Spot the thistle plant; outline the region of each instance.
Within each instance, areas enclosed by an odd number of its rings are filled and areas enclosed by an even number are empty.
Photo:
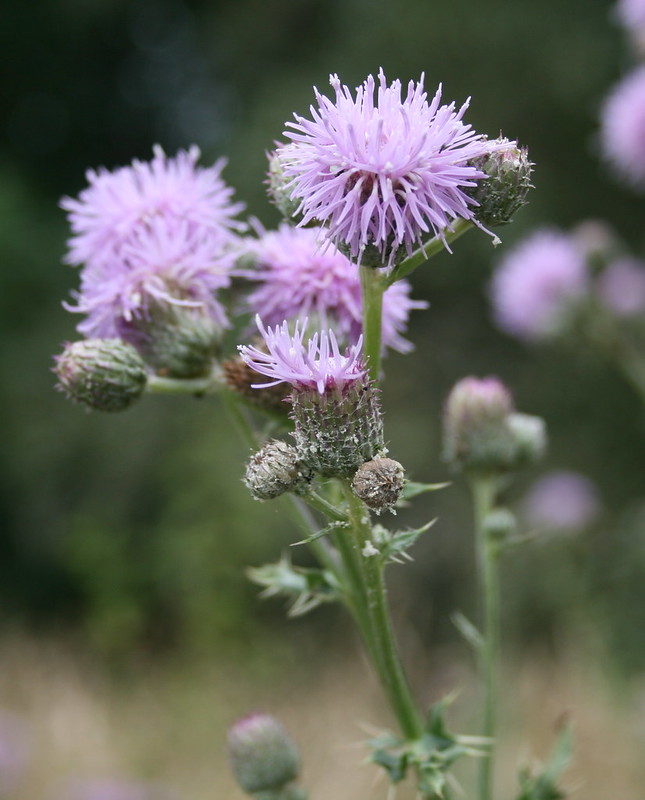
[[[468,755],[480,760],[480,787],[467,795],[489,800],[494,796],[493,771],[497,713],[496,688],[500,637],[498,572],[505,545],[521,541],[510,512],[498,504],[499,487],[544,451],[544,426],[540,419],[516,412],[509,391],[496,379],[465,378],[452,392],[446,404],[444,450],[451,468],[464,474],[472,487],[482,602],[482,623],[460,620],[460,629],[478,651],[484,697],[481,728],[468,735],[453,733],[444,721],[447,699],[429,709],[421,707],[409,682],[390,616],[385,581],[388,564],[401,563],[434,520],[416,529],[386,527],[400,506],[442,485],[408,481],[404,466],[388,453],[382,412],[383,360],[390,348],[406,354],[413,346],[404,336],[410,312],[427,308],[426,300],[412,299],[408,275],[472,228],[499,242],[489,228],[507,223],[526,201],[532,167],[525,149],[502,137],[490,141],[464,121],[468,105],[442,104],[440,87],[429,101],[421,80],[403,89],[398,79],[388,84],[382,69],[376,81],[371,75],[353,92],[332,75],[333,100],[316,90],[309,119],[296,114],[269,162],[270,196],[287,219],[273,232],[254,222],[254,236],[239,218],[242,209],[221,177],[223,162],[201,168],[195,147],[170,159],[157,147],[151,162],[88,173],[89,187],[76,199],[63,199],[72,229],[66,261],[81,267],[81,286],[68,310],[86,315],[77,328],[86,339],[68,346],[55,367],[62,388],[76,400],[102,410],[121,410],[147,392],[218,396],[253,451],[242,477],[253,498],[264,503],[285,495],[318,566],[300,567],[285,558],[248,572],[267,596],[288,596],[292,615],[302,614],[325,602],[341,602],[354,620],[396,722],[396,729],[376,733],[367,744],[369,757],[395,785],[407,778],[415,782],[419,797],[434,800],[449,796],[454,761]],[[242,790],[257,800],[306,800],[310,793],[299,783],[299,759],[295,745],[277,720],[266,714],[252,714],[231,727],[229,742],[233,772]],[[569,754],[564,733],[545,772],[521,775],[521,800],[561,796],[555,786]],[[254,313],[260,338],[247,328],[237,352],[226,336],[233,316]],[[244,297],[233,309],[222,294],[234,277]],[[578,297],[582,279],[572,270],[569,295]]]

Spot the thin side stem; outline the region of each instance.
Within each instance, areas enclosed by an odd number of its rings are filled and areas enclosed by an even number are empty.
[[[402,732],[406,738],[413,740],[420,737],[423,727],[399,653],[391,622],[383,576],[383,565],[378,555],[367,555],[364,547],[371,537],[371,525],[367,508],[353,493],[348,483],[343,481],[343,486],[350,516],[355,551],[360,557],[362,571],[366,588],[371,636],[379,657],[375,664],[380,680],[399,723]]]
[[[202,378],[181,379],[179,378],[168,378],[162,377],[152,374],[148,376],[146,387],[146,391],[150,393],[163,394],[182,394],[201,395],[213,393],[219,391],[220,387],[219,377],[215,372]]]
[[[397,281],[405,277],[422,264],[438,253],[446,249],[446,245],[450,244],[466,232],[475,227],[473,223],[466,220],[460,219],[455,222],[452,231],[445,231],[442,237],[436,236],[431,239],[416,251],[408,258],[393,268],[386,280],[386,287],[390,286]]]
[[[386,285],[383,275],[376,269],[366,266],[359,266],[360,274],[363,310],[363,334],[364,338],[363,351],[372,380],[378,381],[380,373],[380,364],[382,345],[382,313],[383,295]]]
[[[482,735],[491,740],[488,750],[481,758],[479,776],[479,800],[493,800],[493,793],[497,700],[500,630],[499,573],[498,569],[499,551],[497,544],[486,534],[485,519],[493,508],[496,491],[496,480],[491,477],[475,477],[472,481],[478,573],[481,596],[483,645],[481,652],[481,668],[484,694],[482,728]]]

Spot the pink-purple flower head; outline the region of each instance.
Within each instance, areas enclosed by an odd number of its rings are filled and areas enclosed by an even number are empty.
[[[645,310],[645,263],[637,258],[624,257],[611,262],[597,279],[597,291],[603,303],[611,312],[620,317],[632,317],[638,315],[642,315]]]
[[[318,107],[310,106],[311,119],[296,115],[285,134],[292,142],[277,150],[292,199],[300,199],[301,225],[316,221],[327,225],[330,239],[349,252],[352,259],[360,261],[366,248],[375,248],[380,255],[382,265],[390,265],[422,243],[427,235],[443,235],[457,219],[472,219],[475,202],[464,192],[485,175],[468,162],[489,152],[494,146],[462,121],[468,101],[457,110],[454,104],[441,105],[441,86],[429,104],[423,86],[423,76],[418,83],[410,82],[403,100],[401,81],[396,80],[388,86],[384,73],[380,69],[378,87],[372,75],[356,90],[355,97],[335,74],[329,78],[336,95],[335,102],[315,90]]]
[[[283,382],[289,383],[297,391],[316,391],[321,395],[335,389],[342,389],[348,384],[366,380],[367,372],[361,357],[362,337],[342,354],[333,330],[317,332],[305,344],[304,339],[308,320],[296,322],[293,336],[286,321],[281,326],[265,327],[258,315],[256,322],[265,342],[266,352],[253,346],[239,345],[240,355],[248,366],[271,379],[269,383],[257,384],[257,388],[276,385]]]
[[[531,340],[547,338],[560,332],[569,310],[588,290],[588,274],[586,261],[573,239],[565,234],[554,230],[544,230],[537,232],[521,243],[502,260],[493,277],[490,292],[496,321],[500,328],[520,338]]]
[[[601,110],[601,121],[600,138],[603,154],[619,177],[628,184],[638,188],[645,188],[645,66],[641,66],[628,75],[616,85],[605,101]]]
[[[118,320],[147,315],[149,304],[163,303],[192,306],[211,316],[220,324],[227,322],[223,310],[214,297],[215,291],[227,285],[234,257],[233,247],[240,224],[234,218],[243,205],[231,202],[232,191],[221,178],[223,160],[208,168],[197,167],[198,147],[179,152],[175,158],[168,158],[160,147],[155,147],[152,162],[137,161],[111,172],[103,168],[86,173],[89,185],[76,199],[64,197],[60,205],[67,211],[72,230],[66,262],[84,267],[76,306],[70,309],[89,315],[79,327],[87,336],[117,336]]]
[[[567,531],[579,530],[589,525],[600,512],[600,503],[595,485],[586,477],[577,473],[568,471],[558,471],[547,474],[533,485],[524,501],[524,510],[530,524],[538,528]]]
[[[645,28],[645,4],[644,0],[619,0],[616,6],[616,14],[618,19],[623,26],[633,32],[642,32]]]
[[[249,243],[248,248],[256,267],[243,274],[258,284],[248,297],[247,305],[261,317],[265,325],[276,326],[284,321],[307,317],[324,329],[333,327],[341,342],[352,344],[357,342],[362,332],[362,299],[359,273],[350,260],[333,246],[321,247],[322,232],[321,228],[295,228],[284,223],[276,231],[262,232],[258,240]],[[403,280],[395,283],[385,291],[383,298],[382,339],[384,349],[390,347],[400,352],[409,352],[414,346],[403,337],[411,310],[427,308],[426,301],[414,301],[409,297],[411,288],[407,281]]]

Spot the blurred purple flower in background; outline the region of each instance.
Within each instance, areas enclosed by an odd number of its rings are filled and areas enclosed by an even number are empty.
[[[600,504],[596,488],[590,480],[580,474],[569,471],[557,471],[546,475],[534,483],[523,502],[524,512],[529,524],[539,529],[573,531],[583,528],[591,523],[600,511]]]
[[[25,776],[31,754],[31,746],[29,730],[26,720],[19,715],[12,712],[1,710],[0,715],[0,797],[8,796],[19,787]]]
[[[619,20],[624,27],[631,29],[637,29],[645,27],[645,0],[618,0],[616,7],[616,13]]]
[[[296,115],[285,134],[292,142],[276,150],[293,200],[301,199],[302,224],[314,221],[328,224],[330,239],[349,253],[352,259],[359,260],[368,246],[376,248],[383,264],[391,265],[404,254],[410,254],[426,234],[441,235],[458,219],[473,219],[473,202],[464,191],[485,175],[469,164],[470,160],[490,152],[495,146],[461,121],[469,101],[456,110],[454,103],[441,106],[441,86],[429,104],[423,86],[423,75],[419,83],[409,82],[404,100],[399,79],[388,85],[382,69],[378,77],[378,86],[371,75],[356,90],[355,97],[335,74],[329,77],[336,96],[334,102],[314,89],[318,107],[310,106],[311,119]]]
[[[600,139],[603,154],[620,178],[630,185],[641,188],[645,187],[645,66],[641,66],[625,77],[616,85],[603,104],[600,116],[601,120]]]
[[[255,263],[253,270],[244,271],[244,276],[260,284],[247,299],[249,308],[258,313],[265,325],[273,326],[307,316],[318,327],[325,328],[332,327],[340,340],[350,344],[356,343],[362,331],[362,304],[360,278],[358,271],[348,258],[333,247],[321,248],[322,230],[318,228],[295,228],[285,223],[276,231],[262,232],[259,239],[249,243],[249,251]],[[427,308],[428,302],[410,300],[410,284],[405,280],[394,283],[383,295],[383,349],[390,347],[405,354],[414,346],[403,337],[411,310]]]
[[[70,782],[61,794],[57,796],[55,800],[178,800],[178,796],[167,787],[157,784],[134,782],[118,779],[77,779]]]
[[[496,322],[501,329],[522,339],[539,340],[559,333],[571,306],[585,294],[588,288],[587,264],[572,238],[563,233],[553,230],[542,230],[533,234],[508,253],[498,266],[491,282],[490,293]]]
[[[76,305],[69,309],[89,316],[77,328],[88,337],[113,337],[119,335],[120,319],[128,322],[134,317],[146,317],[157,304],[167,304],[197,309],[209,316],[221,327],[227,324],[225,313],[214,293],[229,284],[229,274],[234,258],[235,231],[242,226],[233,218],[244,206],[231,202],[232,191],[219,176],[225,163],[221,160],[209,168],[198,167],[199,150],[196,146],[169,159],[159,147],[155,147],[151,162],[133,161],[132,165],[114,170],[87,171],[89,186],[81,192],[78,199],[63,198],[60,205],[67,211],[72,230],[66,262],[84,267]]]
[[[645,309],[645,262],[634,258],[623,258],[610,264],[599,276],[597,282],[597,290],[603,302],[609,310],[619,316],[632,316],[642,313]]]

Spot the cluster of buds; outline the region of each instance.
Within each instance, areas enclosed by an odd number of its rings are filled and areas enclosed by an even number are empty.
[[[270,715],[259,713],[255,713],[241,719],[232,726],[228,735],[230,763],[235,777],[243,791],[258,800],[305,800],[306,794],[295,782],[300,770],[300,760],[297,747],[280,722]]]
[[[450,393],[446,402],[444,419],[444,458],[453,468],[476,474],[497,474],[513,470],[538,459],[544,452],[546,441],[544,423],[540,418],[515,412],[509,390],[497,378],[479,378],[468,377],[457,383]]]
[[[377,510],[393,507],[403,486],[403,468],[386,456],[382,418],[376,389],[361,357],[362,340],[342,354],[332,330],[317,333],[305,344],[304,337],[308,322],[296,323],[294,335],[290,334],[287,324],[266,329],[258,318],[257,323],[264,340],[264,347],[240,346],[241,359],[255,371],[273,380],[253,385],[266,392],[270,387],[287,383],[291,388],[290,401],[294,430],[295,448],[273,442],[254,455],[247,469],[246,482],[256,497],[276,496],[283,491],[301,490],[311,475],[354,479],[354,490],[369,506]],[[284,478],[294,476],[293,484]]]

